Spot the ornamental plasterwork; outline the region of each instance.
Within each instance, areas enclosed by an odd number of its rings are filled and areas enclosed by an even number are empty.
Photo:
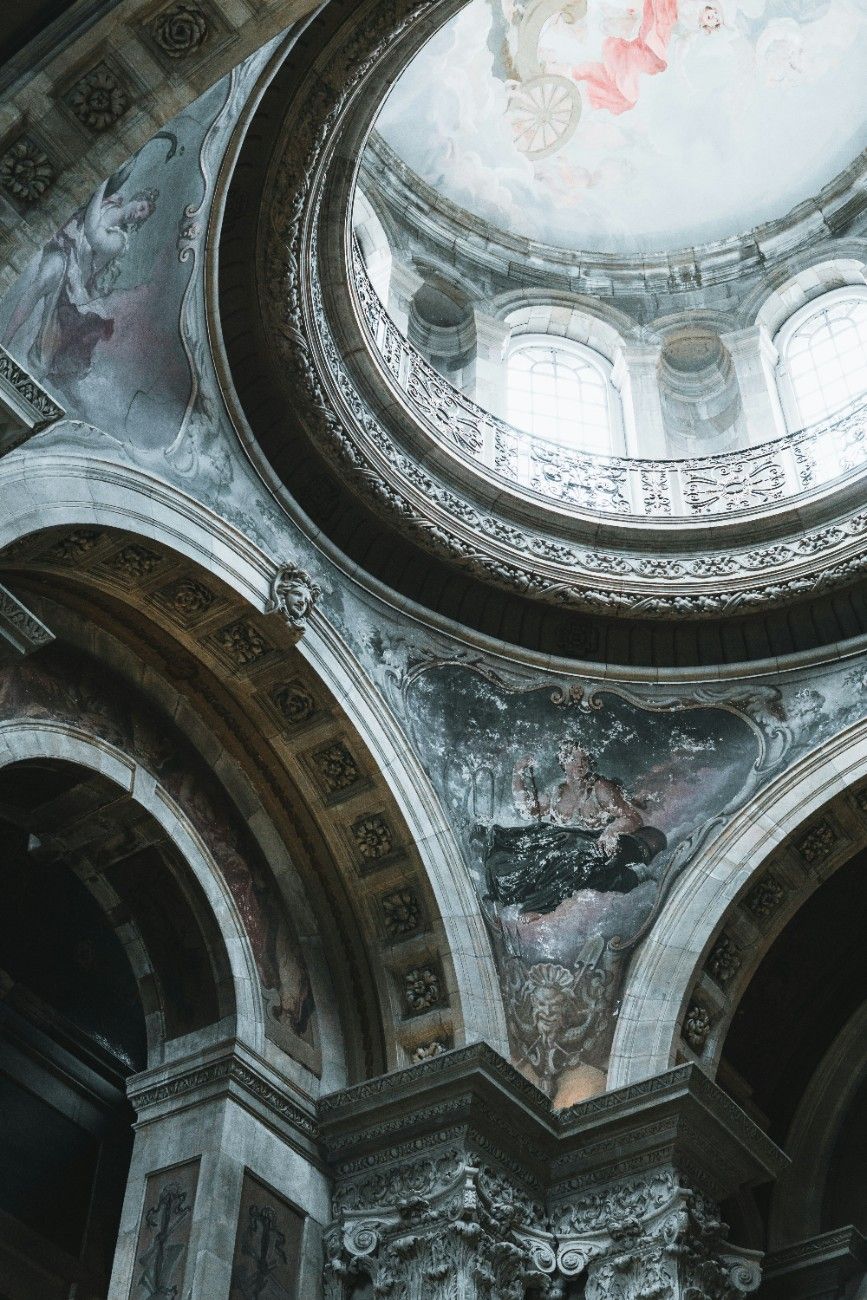
[[[570,538],[584,526],[574,513],[557,512],[558,534],[508,517],[509,503],[497,500],[497,513],[470,498],[430,451],[406,451],[366,403],[342,357],[353,349],[335,347],[318,278],[320,223],[327,232],[329,266],[342,257],[347,282],[352,276],[332,205],[339,204],[340,222],[348,222],[349,180],[325,197],[322,179],[345,122],[359,139],[364,123],[350,121],[356,98],[372,113],[402,45],[419,44],[430,27],[426,17],[447,18],[456,4],[395,0],[392,5],[353,11],[355,26],[345,41],[333,43],[314,71],[316,90],[300,90],[290,122],[285,123],[265,199],[268,233],[259,260],[277,380],[291,386],[293,404],[318,448],[365,502],[429,550],[506,589],[554,603],[606,614],[699,617],[749,612],[814,595],[846,583],[867,570],[867,511],[845,514],[831,525],[767,544],[756,544],[756,526],[738,528],[729,517],[726,553],[657,555],[660,534],[650,529],[631,551],[588,547]],[[775,477],[756,475],[743,488],[748,494],[764,493]],[[343,327],[350,310],[360,328],[351,292],[343,295]],[[698,516],[694,534],[704,546],[703,521]],[[647,484],[658,498],[662,486],[658,477]]]

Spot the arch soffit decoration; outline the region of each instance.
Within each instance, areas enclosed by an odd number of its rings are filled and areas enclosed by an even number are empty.
[[[417,1051],[485,1038],[502,1051],[507,1047],[505,1020],[486,933],[463,861],[439,803],[399,727],[324,614],[316,609],[294,655],[299,671],[284,673],[324,702],[296,741],[280,743],[282,719],[275,724],[274,706],[254,689],[258,672],[221,668],[221,677],[247,689],[246,711],[253,710],[265,734],[278,740],[281,762],[313,815],[362,921],[385,1027],[388,1065],[405,1063]],[[47,529],[123,531],[129,546],[151,543],[171,549],[171,562],[192,561],[191,578],[226,584],[225,599],[218,623],[232,622],[231,600],[243,602],[236,610],[270,642],[297,640],[278,618],[269,617],[272,585],[281,567],[205,507],[143,472],[85,458],[44,457],[35,463],[13,454],[0,467],[0,548],[13,546],[2,559],[10,581],[26,576],[34,535]],[[145,596],[148,616],[197,655],[215,662],[213,650],[185,634],[153,597],[162,567],[144,582],[114,584],[98,560],[109,543],[97,544],[87,581],[123,600]],[[334,742],[347,752],[358,778],[344,791],[329,793],[309,760]],[[408,975],[428,966],[436,973],[439,993],[434,1006],[410,1012]],[[279,838],[261,804],[250,825],[267,827],[263,849],[270,857]],[[393,895],[413,894],[412,922],[389,918],[399,905]],[[250,785],[236,791],[239,806],[259,805]],[[240,777],[236,765],[225,763],[218,774],[227,786]],[[81,580],[83,565],[79,560],[74,575]]]
[[[809,556],[813,534],[804,539],[807,504],[773,509],[774,547],[763,546],[752,525],[738,548],[739,512],[721,514],[713,523],[716,545],[727,543],[724,577],[691,554],[682,519],[673,535],[664,521],[641,525],[641,542],[632,537],[629,514],[616,515],[617,552],[603,550],[613,539],[606,517],[535,501],[533,515],[480,472],[470,501],[452,474],[455,459],[428,438],[407,457],[392,439],[388,421],[401,420],[402,437],[414,439],[396,401],[376,405],[382,386],[367,372],[359,388],[342,365],[374,365],[348,285],[350,199],[361,148],[378,102],[377,93],[455,9],[457,0],[417,5],[404,0],[388,13],[333,1],[295,45],[239,125],[221,177],[221,197],[211,214],[208,309],[224,396],[239,435],[257,469],[291,513],[292,501],[246,420],[221,332],[216,255],[222,234],[238,249],[254,246],[265,320],[247,324],[258,334],[266,364],[256,383],[258,412],[270,430],[280,426],[289,390],[300,424],[346,488],[405,535],[470,577],[520,596],[605,617],[752,618],[855,582],[863,568],[860,518],[848,487],[832,498],[822,489],[810,505],[817,519],[838,521],[839,555],[829,556],[824,528],[821,572]],[[242,224],[252,218],[234,210],[224,229],[223,217],[232,171],[245,150],[244,186],[264,185],[257,216],[262,238],[240,239]],[[779,541],[787,528],[798,526],[798,547]],[[706,550],[708,531],[704,517],[695,535]],[[263,131],[247,134],[257,110]],[[658,548],[671,552],[676,543],[680,550],[661,562]],[[592,531],[592,550],[579,544]],[[612,576],[602,591],[599,572]]]
[[[867,722],[860,722],[821,746],[776,779],[736,816],[680,877],[654,926],[652,941],[641,946],[629,970],[612,1051],[608,1087],[617,1088],[665,1070],[678,1060],[696,1059],[715,1073],[730,1022],[742,996],[766,952],[798,909],[823,881],[867,843],[867,793],[861,784],[867,776]]]

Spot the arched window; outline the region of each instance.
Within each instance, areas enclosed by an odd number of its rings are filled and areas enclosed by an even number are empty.
[[[600,453],[612,453],[620,425],[619,412],[612,409],[617,396],[613,393],[608,362],[578,345],[558,340],[523,337],[510,351],[507,364],[507,416],[511,424],[536,436],[565,445]]]
[[[777,342],[780,359],[781,395],[791,429],[796,429],[820,422],[867,393],[867,291],[840,290],[824,296],[795,314],[780,331]]]

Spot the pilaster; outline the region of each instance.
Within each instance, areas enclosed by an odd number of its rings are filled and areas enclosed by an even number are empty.
[[[786,427],[777,387],[775,371],[777,352],[764,326],[755,325],[750,327],[721,335],[721,340],[730,354],[740,392],[742,409],[750,445],[757,445],[785,435]]]
[[[474,311],[475,335],[475,356],[472,364],[470,380],[466,390],[480,406],[501,418],[506,419],[506,367],[504,356],[511,329],[507,323],[490,316],[475,306]]]
[[[320,1293],[321,1226],[330,1216],[328,1189],[318,1156],[316,1123],[311,1105],[265,1062],[239,1044],[232,1042],[133,1077],[127,1089],[137,1115],[135,1142],[109,1294],[117,1300],[141,1300],[154,1295],[200,1296],[220,1300],[250,1293],[241,1284],[251,1271],[266,1266],[290,1294],[313,1297]]]
[[[623,400],[626,452],[628,456],[654,459],[667,457],[667,441],[659,384],[659,367],[661,356],[661,345],[630,342],[624,345],[623,356],[626,374],[621,386]]]

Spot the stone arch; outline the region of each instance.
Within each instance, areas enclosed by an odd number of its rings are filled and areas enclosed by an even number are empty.
[[[600,354],[615,368],[621,362],[626,339],[635,326],[628,316],[594,300],[561,292],[526,289],[501,294],[491,302],[489,309],[492,315],[508,326],[513,336],[524,333],[547,334],[572,340]]]
[[[862,241],[857,241],[856,246],[851,248],[835,246],[831,257],[826,247],[818,258],[815,251],[799,259],[800,265],[794,268],[789,264],[784,275],[778,272],[778,283],[770,285],[766,281],[743,309],[750,311],[751,322],[763,327],[771,338],[775,337],[788,319],[799,310],[817,298],[837,289],[855,286],[863,287],[867,281],[867,252]]]
[[[332,849],[345,863],[344,883],[364,914],[367,938],[379,948],[374,978],[386,1023],[385,1059],[355,1068],[362,1071],[405,1063],[415,1054],[485,1037],[502,1049],[506,1043],[505,1019],[486,934],[459,851],[438,802],[417,767],[406,739],[323,613],[316,612],[294,656],[329,687],[336,739],[345,736],[358,755],[364,752],[362,787],[375,815],[388,814],[396,847],[394,856],[385,853],[387,872],[375,874],[357,866],[357,849],[342,811],[353,804],[323,799],[303,754],[296,766],[303,787],[317,804],[317,814]],[[136,533],[123,536],[168,547],[175,557],[199,566],[227,588],[226,597],[255,622],[265,618],[279,564],[197,502],[147,474],[104,461],[48,455],[28,468],[25,490],[22,458],[8,456],[0,473],[0,544],[14,542],[12,556],[28,545],[26,539],[48,528],[113,529],[135,525]],[[390,947],[384,911],[390,891],[415,881],[419,890],[419,914],[425,918],[410,940]],[[417,1016],[406,1011],[406,979],[429,960],[438,971],[442,1004]],[[268,632],[293,644],[298,638],[278,618],[267,623]],[[272,845],[277,838],[271,823],[257,813],[254,819]],[[274,732],[273,709],[265,729]]]
[[[629,971],[611,1055],[609,1087],[618,1087],[652,1075],[684,1059],[697,1058],[714,1073],[731,1018],[743,992],[765,953],[792,915],[827,876],[867,842],[867,804],[857,798],[859,784],[867,774],[867,723],[862,722],[844,731],[781,774],[732,819],[723,832],[698,856],[676,883],[654,927],[651,940],[639,949]],[[726,979],[720,972],[726,962],[731,972]]]
[[[792,1163],[778,1178],[771,1197],[769,1232],[769,1247],[775,1250],[817,1235],[822,1231],[821,1218],[822,1201],[826,1189],[831,1153],[849,1109],[867,1077],[867,1002],[863,1002],[841,1029],[820,1063],[801,1101],[787,1136],[787,1147]]]
[[[222,943],[222,958],[228,968],[229,988],[214,988],[220,1017],[212,1027],[218,1035],[232,1034],[256,1051],[262,1051],[263,1015],[254,960],[238,909],[210,851],[184,811],[147,768],[104,738],[86,734],[85,730],[59,721],[22,716],[0,719],[0,771],[29,761],[51,759],[101,775],[162,831],[195,883],[196,890]],[[156,1012],[152,1005],[147,1015],[149,1069],[187,1050],[183,1042],[167,1040],[164,1012]],[[137,933],[121,935],[140,987],[158,973]],[[107,912],[124,910],[112,888],[103,880],[91,888]],[[133,908],[132,925],[138,929]],[[147,1008],[149,999],[146,993],[142,999]]]

